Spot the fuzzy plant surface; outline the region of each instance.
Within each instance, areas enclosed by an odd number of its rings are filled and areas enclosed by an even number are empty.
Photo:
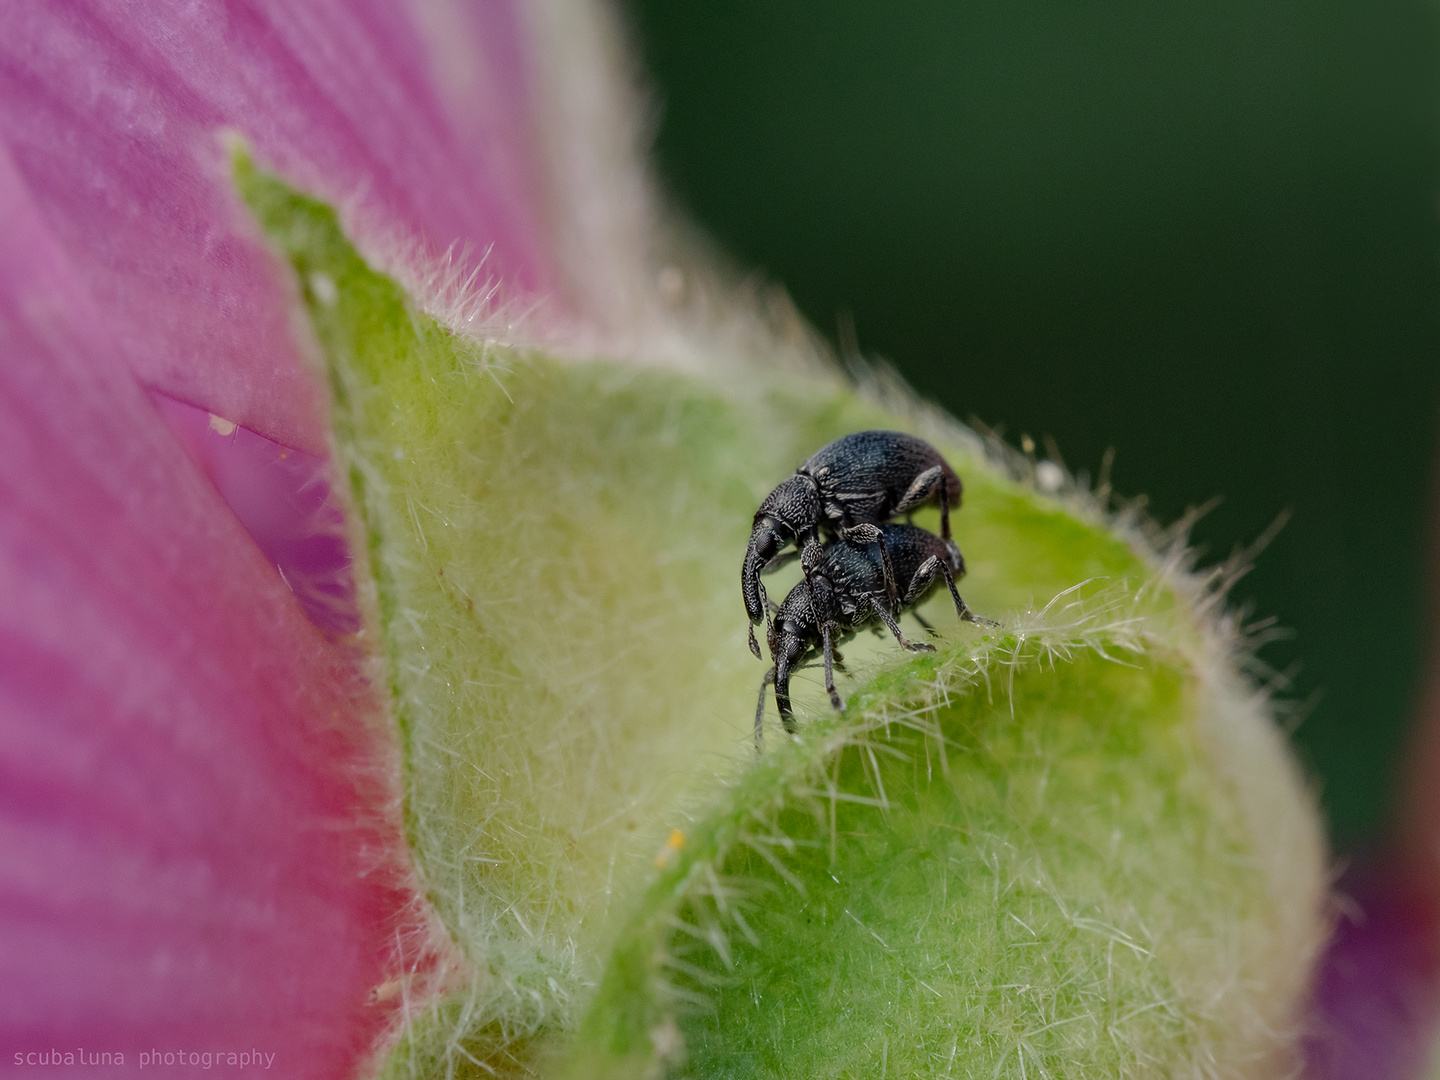
[[[1282,1076],[1292,1066],[1296,1020],[1320,926],[1323,856],[1314,810],[1262,699],[1237,672],[1234,635],[1217,617],[1216,581],[1189,574],[1181,542],[1157,550],[1133,518],[1109,515],[1052,464],[1008,459],[961,427],[900,400],[755,362],[709,376],[570,355],[455,332],[354,251],[330,210],[238,157],[235,182],[263,229],[290,264],[330,380],[335,437],[368,553],[371,630],[403,751],[406,834],[423,883],[457,957],[438,979],[398,988],[416,996],[381,1073],[399,1079],[507,1075],[650,1077]],[[750,657],[737,575],[756,504],[811,451],[843,433],[877,426],[912,430],[932,440],[963,475],[966,498],[952,521],[969,567],[961,593],[991,624],[961,624],[942,589],[922,610],[938,631],[935,654],[912,655],[868,634],[845,646],[844,713],[830,710],[815,668],[796,676],[799,735],[785,737],[770,708],[760,751],[751,732],[763,666]]]

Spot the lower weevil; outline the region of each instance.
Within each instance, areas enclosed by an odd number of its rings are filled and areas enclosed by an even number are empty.
[[[953,598],[957,613],[963,621],[978,621],[958,593],[955,580],[966,572],[957,545],[912,525],[893,523],[879,526],[880,542],[862,546],[842,541],[809,544],[801,554],[807,573],[777,608],[766,635],[773,664],[762,681],[756,716],[756,736],[761,736],[766,686],[773,682],[777,707],[787,732],[796,732],[789,692],[790,674],[818,649],[823,658],[826,689],[834,709],[843,707],[834,685],[833,668],[839,658],[835,646],[878,618],[903,648],[913,651],[933,651],[933,645],[909,641],[901,630],[895,616],[925,599],[942,578]],[[897,596],[888,587],[880,545],[901,587]]]

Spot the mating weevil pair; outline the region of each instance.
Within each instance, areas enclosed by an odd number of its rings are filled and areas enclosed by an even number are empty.
[[[840,660],[834,646],[878,618],[908,651],[933,651],[933,646],[907,640],[895,619],[902,611],[919,603],[941,579],[945,580],[962,620],[977,621],[960,596],[954,581],[965,573],[963,558],[950,537],[949,509],[961,503],[961,479],[932,446],[916,437],[893,431],[866,431],[842,437],[819,450],[763,501],[755,516],[750,541],[742,567],[742,593],[750,621],[749,642],[753,654],[761,656],[752,627],[774,609],[773,618],[767,620],[767,641],[773,664],[763,680],[756,717],[757,739],[761,730],[766,686],[774,682],[777,706],[787,732],[796,730],[789,695],[789,674],[818,647],[823,655],[826,687],[834,709],[842,706],[833,682],[833,669]],[[793,541],[805,575],[777,608],[769,602],[759,576],[791,558],[782,552]],[[936,502],[941,510],[941,537],[912,525],[887,523],[892,518]],[[832,539],[822,544],[821,532]]]

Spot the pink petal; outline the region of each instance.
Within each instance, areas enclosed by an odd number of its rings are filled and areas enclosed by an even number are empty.
[[[1317,969],[1309,1036],[1306,1042],[1306,1080],[1414,1080],[1422,1076],[1434,1047],[1440,1004],[1440,920],[1428,882],[1419,882],[1394,862],[1366,860],[1350,870],[1337,888],[1347,901]]]
[[[11,160],[0,150],[0,556],[0,1045],[7,1068],[13,1053],[77,1047],[124,1052],[132,1069],[141,1051],[258,1050],[276,1055],[274,1076],[349,1076],[391,1019],[366,996],[398,971],[397,943],[412,939],[400,916],[416,907],[398,829],[389,732],[347,653],[317,632],[265,557],[160,418],[147,392],[115,357],[112,309],[92,302],[86,285],[121,282],[115,262],[82,277],[51,225]]]
[[[92,297],[107,334],[106,361],[125,364],[148,386],[311,454],[325,453],[320,397],[291,337],[291,297],[227,184],[222,130],[242,132],[262,161],[345,209],[348,221],[373,243],[419,243],[439,254],[455,243],[472,266],[488,251],[484,272],[500,277],[511,297],[544,295],[552,281],[538,210],[521,36],[509,4],[456,5],[455,16],[434,35],[457,52],[444,81],[405,4],[390,0],[213,0],[182,4],[104,0],[56,4],[31,0],[8,8],[0,41],[0,135],[43,217]]]
[[[527,302],[549,292],[553,275],[540,223],[522,34],[506,3],[429,7],[428,40],[391,1],[22,4],[7,11],[0,52],[0,470],[0,1050],[124,1052],[132,1069],[143,1052],[273,1052],[279,1076],[351,1076],[393,1022],[392,1006],[369,1004],[370,991],[424,965],[427,940],[400,830],[391,733],[350,652],[318,632],[356,629],[348,561],[327,489],[324,399],[296,341],[292,286],[229,188],[222,133],[240,131],[261,161],[340,206],[351,229],[374,249],[458,250],[459,263],[500,279],[505,297]]]

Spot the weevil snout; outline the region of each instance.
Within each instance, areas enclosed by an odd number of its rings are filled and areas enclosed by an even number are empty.
[[[742,569],[742,592],[748,616],[752,624],[757,623],[765,616],[765,596],[760,576],[765,567],[789,538],[781,529],[777,529],[778,522],[773,517],[757,515]]]
[[[756,514],[749,544],[742,567],[742,593],[750,625],[746,631],[750,650],[757,659],[762,658],[753,627],[764,618],[768,633],[773,634],[773,627],[766,617],[767,598],[760,574],[793,535],[777,518],[762,511]]]

